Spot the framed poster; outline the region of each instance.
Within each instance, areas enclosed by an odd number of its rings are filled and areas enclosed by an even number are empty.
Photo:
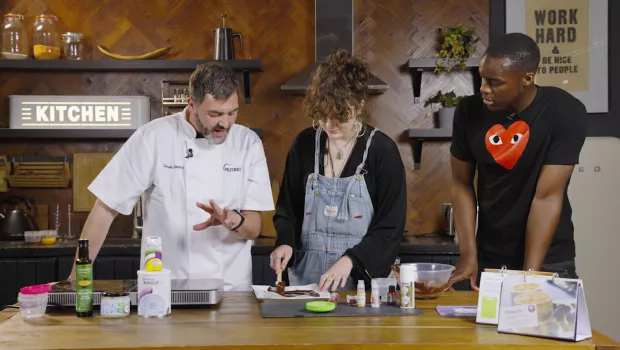
[[[609,113],[608,24],[608,0],[511,0],[505,2],[505,17],[506,33],[517,32],[524,33],[535,39],[541,49],[541,60],[535,83],[545,86],[557,86],[569,92],[584,103],[588,113]]]

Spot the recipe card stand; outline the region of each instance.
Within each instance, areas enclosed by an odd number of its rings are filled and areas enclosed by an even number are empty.
[[[481,275],[480,287],[478,304],[477,323],[492,324],[497,325],[499,332],[575,341],[579,341],[593,337],[587,308],[582,280],[576,279],[558,278],[557,274],[529,271],[502,270],[485,270]]]

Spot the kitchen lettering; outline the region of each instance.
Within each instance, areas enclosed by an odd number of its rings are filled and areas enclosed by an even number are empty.
[[[71,122],[118,122],[120,113],[118,106],[79,106],[54,105],[50,106],[36,106],[36,110],[35,114],[37,122],[52,122],[57,121],[64,122],[65,118]]]

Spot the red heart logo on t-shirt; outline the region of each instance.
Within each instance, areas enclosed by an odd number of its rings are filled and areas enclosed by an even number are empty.
[[[486,148],[498,164],[509,170],[513,168],[520,158],[529,140],[529,125],[523,121],[517,121],[506,130],[502,125],[498,124],[494,125],[487,131],[485,140]]]

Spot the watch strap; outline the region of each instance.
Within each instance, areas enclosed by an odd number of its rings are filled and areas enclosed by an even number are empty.
[[[241,219],[239,223],[235,227],[230,230],[234,231],[237,231],[243,224],[245,220],[245,218],[241,211],[237,209],[233,209],[233,211],[237,213],[240,217]]]

